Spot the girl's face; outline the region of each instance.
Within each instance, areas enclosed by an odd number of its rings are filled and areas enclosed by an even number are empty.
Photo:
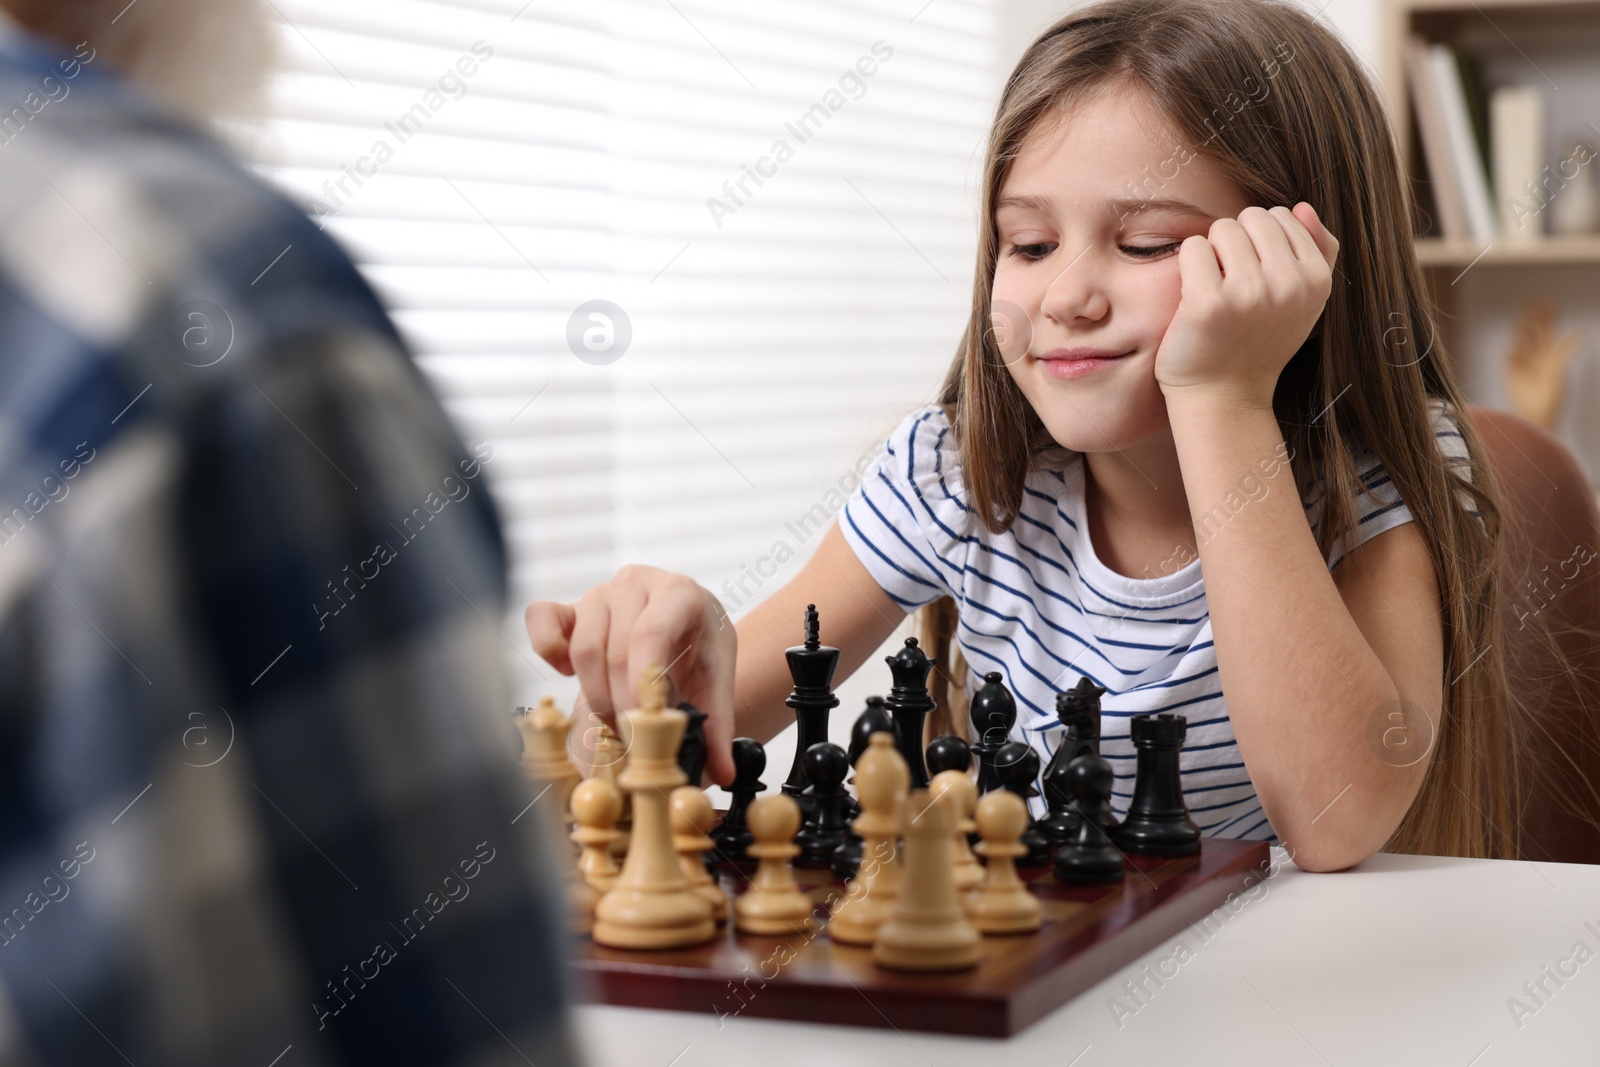
[[[996,208],[999,254],[991,292],[996,339],[1008,369],[1057,444],[1085,453],[1127,449],[1167,430],[1166,405],[1153,371],[1156,352],[1180,302],[1179,244],[1188,236],[1206,236],[1217,217],[1237,217],[1250,203],[1241,190],[1215,172],[1137,92],[1119,87],[1080,104],[1057,121],[1047,115],[1027,136],[1002,185]],[[1119,358],[1082,362],[1058,358],[1074,347],[1102,350]]]

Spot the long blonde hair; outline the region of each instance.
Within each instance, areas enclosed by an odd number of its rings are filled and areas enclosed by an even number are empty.
[[[1268,206],[1308,200],[1340,242],[1338,270],[1320,329],[1292,358],[1277,382],[1274,405],[1304,500],[1320,473],[1326,491],[1317,544],[1324,557],[1355,529],[1360,482],[1353,454],[1363,444],[1379,457],[1429,547],[1442,599],[1447,688],[1431,762],[1416,800],[1386,847],[1392,851],[1505,858],[1516,853],[1515,748],[1501,639],[1501,512],[1495,485],[1442,343],[1412,245],[1414,203],[1400,173],[1395,141],[1380,97],[1355,58],[1332,32],[1291,3],[1267,0],[1103,0],[1061,18],[1031,45],[1007,80],[988,142],[983,175],[979,248],[969,320],[938,398],[951,418],[971,505],[991,532],[1003,532],[1018,517],[1031,453],[1051,438],[1005,367],[990,327],[990,296],[999,244],[994,209],[1009,164],[1038,120],[1115,83],[1145,92],[1194,151],[1245,192],[1250,202]],[[953,656],[956,606],[947,598],[923,609],[923,643],[954,669],[932,679],[943,712],[930,726],[936,732],[960,727],[962,670]],[[1435,439],[1427,403],[1435,396],[1451,404],[1472,457],[1469,482],[1448,465]],[[1483,518],[1482,528],[1463,505],[1463,492]]]

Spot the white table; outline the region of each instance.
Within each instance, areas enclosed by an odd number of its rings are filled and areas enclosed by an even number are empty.
[[[594,1067],[838,1067],[898,1064],[973,1067],[1063,1067],[1275,1064],[1500,1067],[1504,1065],[1600,1065],[1600,867],[1381,855],[1346,873],[1302,873],[1275,849],[1276,874],[1206,941],[1192,929],[1007,1041],[739,1017],[595,1006],[577,1008],[577,1027]],[[1164,984],[1148,979],[1142,1007],[1121,990],[1148,965]],[[1522,988],[1543,978],[1550,995],[1535,1003]],[[1514,997],[1534,1010],[1515,1019],[1508,1003]],[[1572,973],[1559,988],[1548,976],[1560,966]],[[1594,956],[1581,964],[1572,953],[1581,941]],[[1189,955],[1176,951],[1177,940],[1187,941]]]

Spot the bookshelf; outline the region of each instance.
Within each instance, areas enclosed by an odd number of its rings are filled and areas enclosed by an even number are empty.
[[[1600,157],[1580,163],[1567,188],[1554,188],[1518,236],[1503,213],[1506,187],[1525,204],[1537,204],[1510,175],[1554,181],[1575,139],[1600,151],[1600,0],[1386,0],[1381,16],[1378,70],[1402,160],[1425,229],[1413,238],[1420,267],[1441,312],[1440,331],[1473,402],[1510,407],[1503,383],[1504,358],[1518,311],[1530,298],[1547,295],[1556,301],[1561,330],[1581,335],[1579,358],[1568,370],[1564,411],[1554,429],[1574,450],[1594,481],[1600,484],[1600,424],[1585,412],[1600,389],[1600,333],[1592,294],[1600,290],[1600,232],[1557,233],[1551,223],[1559,206],[1565,215],[1583,214],[1557,202],[1569,192],[1587,195],[1572,183],[1593,182],[1600,171]],[[1492,102],[1496,89],[1520,87],[1525,123],[1513,121],[1518,112],[1504,102],[1497,133]],[[1440,161],[1453,165],[1443,189],[1436,173]],[[1413,38],[1450,49],[1419,49],[1407,47]],[[1467,173],[1474,153],[1479,177]],[[1426,132],[1418,111],[1431,116]]]

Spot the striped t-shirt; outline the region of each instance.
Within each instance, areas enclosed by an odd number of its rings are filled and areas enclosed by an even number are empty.
[[[842,526],[846,539],[885,592],[908,611],[948,594],[959,604],[958,640],[968,664],[967,694],[975,694],[984,673],[998,671],[1019,705],[1011,738],[1034,746],[1046,767],[1065,730],[1054,713],[1055,696],[1085,676],[1103,688],[1101,752],[1114,769],[1113,810],[1122,818],[1132,797],[1136,762],[1128,725],[1136,714],[1172,712],[1186,716],[1188,727],[1179,762],[1190,814],[1206,836],[1277,840],[1243,763],[1222,695],[1199,559],[1161,577],[1133,578],[1114,572],[1096,557],[1087,532],[1082,455],[1058,447],[1040,451],[1028,476],[1020,514],[1008,531],[992,534],[968,505],[956,446],[943,408],[933,404],[908,415],[889,437],[883,457],[845,505]],[[1375,455],[1357,456],[1363,485],[1355,545],[1413,519]],[[1441,448],[1454,465],[1467,463],[1465,443],[1442,400],[1434,400],[1432,422]],[[1284,463],[1272,478],[1260,478],[1250,493],[1295,491],[1292,471]],[[1322,508],[1315,498],[1306,510],[1314,531]],[[1030,801],[1034,814],[1045,812],[1043,797]],[[1329,570],[1342,558],[1335,547]]]

